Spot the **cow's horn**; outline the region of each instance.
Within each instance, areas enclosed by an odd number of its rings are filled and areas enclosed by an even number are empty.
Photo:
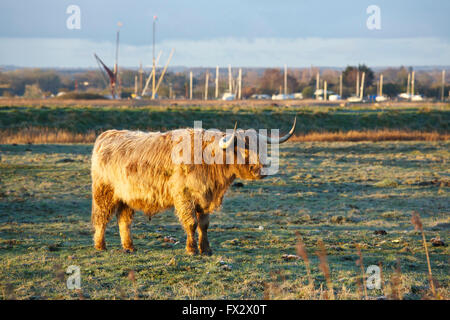
[[[237,125],[237,121],[235,124],[235,126],[233,132],[234,133],[230,136],[228,135],[220,139],[219,144],[219,146],[223,149],[227,149],[233,142],[236,136]]]
[[[293,126],[292,127],[288,134],[280,138],[276,139],[260,135],[260,137],[261,137],[266,140],[267,144],[280,144],[289,140],[294,133],[296,128],[296,117],[295,117]]]

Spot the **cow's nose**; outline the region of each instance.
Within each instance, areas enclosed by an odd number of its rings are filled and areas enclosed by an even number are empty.
[[[271,160],[267,160],[267,162],[263,164],[263,168],[267,168],[271,167]]]
[[[267,169],[266,169],[263,167],[261,167],[259,171],[259,173],[258,177],[261,179],[267,176]]]

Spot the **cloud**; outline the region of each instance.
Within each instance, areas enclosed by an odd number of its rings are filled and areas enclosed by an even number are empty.
[[[171,49],[175,47],[175,55],[170,65],[187,66],[206,66],[225,65],[256,67],[278,67],[287,64],[292,67],[319,66],[343,66],[365,63],[371,66],[420,65],[448,65],[450,53],[450,40],[436,37],[385,39],[361,38],[317,38],[220,38],[209,40],[168,40],[157,43],[156,51],[163,50],[160,65],[165,63]],[[115,50],[113,42],[60,38],[0,38],[0,65],[14,65],[28,67],[97,67],[93,55],[94,51],[109,65],[113,65]],[[152,45],[132,45],[124,43],[120,45],[119,65],[137,67],[140,60],[145,65],[150,65],[152,57]]]

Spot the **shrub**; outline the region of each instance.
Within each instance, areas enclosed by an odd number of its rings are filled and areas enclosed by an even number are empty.
[[[314,90],[313,87],[309,86],[305,87],[302,91],[303,97],[306,98],[312,98],[314,94]]]
[[[27,98],[42,98],[43,94],[38,84],[34,84],[30,85],[26,85],[25,88],[24,97]]]

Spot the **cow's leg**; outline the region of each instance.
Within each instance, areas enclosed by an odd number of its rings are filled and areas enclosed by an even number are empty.
[[[198,224],[199,246],[199,250],[201,254],[207,255],[211,255],[212,251],[210,247],[207,234],[207,230],[209,225],[209,214],[199,213],[198,211],[197,216]]]
[[[92,214],[91,218],[92,224],[94,228],[94,245],[97,250],[106,250],[105,237],[105,232],[107,224],[110,220],[115,210],[116,210],[117,204],[114,200],[114,196],[112,188],[102,183],[93,184],[92,193],[93,193],[92,208]]]
[[[132,252],[135,250],[133,245],[133,241],[132,241],[130,228],[134,215],[134,210],[124,203],[120,203],[118,207],[117,214],[117,218],[122,246],[125,252]]]
[[[108,221],[105,221],[103,217],[104,216],[93,200],[92,207],[92,222],[94,229],[94,245],[95,249],[100,250],[106,250],[105,235],[106,226]]]
[[[198,224],[194,205],[193,205],[192,201],[187,200],[182,198],[175,201],[175,210],[176,214],[184,229],[187,234],[186,246],[186,250],[188,254],[193,255],[197,254],[198,252],[197,244],[195,238],[195,232]]]

